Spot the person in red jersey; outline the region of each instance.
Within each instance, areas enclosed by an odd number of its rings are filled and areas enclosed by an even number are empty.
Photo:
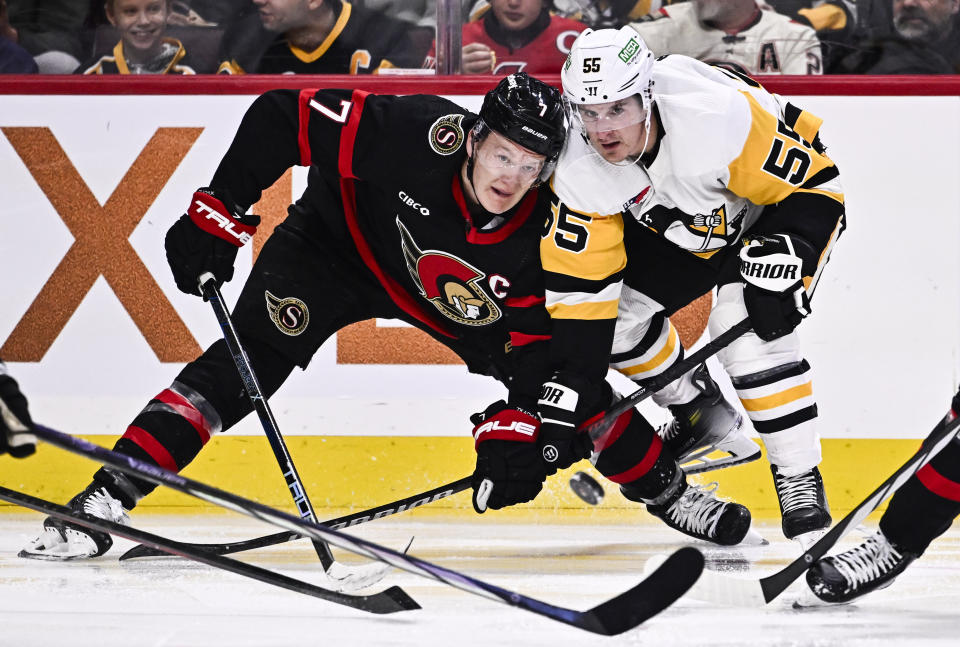
[[[489,9],[478,19],[463,26],[461,71],[466,74],[488,74],[503,75],[523,71],[529,74],[555,74],[559,72],[573,42],[586,25],[578,21],[553,15],[549,11],[549,3],[544,0],[491,0]],[[435,68],[435,44],[426,58],[425,67]]]

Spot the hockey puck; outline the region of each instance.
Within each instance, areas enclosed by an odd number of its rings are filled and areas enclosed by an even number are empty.
[[[589,475],[581,471],[577,471],[570,479],[570,486],[574,493],[583,501],[591,505],[597,505],[604,499],[604,491],[601,485],[593,478]]]

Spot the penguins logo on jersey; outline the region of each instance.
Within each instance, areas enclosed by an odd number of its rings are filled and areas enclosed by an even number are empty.
[[[501,313],[495,302],[481,289],[480,282],[487,276],[461,259],[447,253],[435,250],[421,250],[413,239],[410,233],[397,217],[396,222],[401,234],[401,243],[408,270],[421,295],[429,301],[446,317],[460,324],[472,326],[488,325],[500,319]]]
[[[461,123],[463,118],[463,114],[450,114],[438,118],[431,126],[428,135],[428,142],[431,148],[437,153],[444,156],[451,155],[459,149],[464,140],[464,132]]]
[[[303,332],[309,323],[309,310],[303,301],[295,297],[280,298],[265,290],[265,297],[270,318],[281,332],[290,336],[297,336]]]
[[[739,237],[739,229],[736,225],[743,217],[746,212],[746,206],[732,219],[727,216],[726,205],[721,205],[708,214],[699,214],[691,215],[685,214],[676,209],[664,209],[658,214],[659,208],[647,213],[650,217],[642,219],[641,223],[658,231],[662,231],[665,238],[676,245],[702,258],[709,258]],[[664,226],[664,220],[669,223]]]

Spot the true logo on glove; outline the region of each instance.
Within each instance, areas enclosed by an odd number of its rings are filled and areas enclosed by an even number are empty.
[[[252,239],[251,233],[244,231],[238,231],[234,229],[235,221],[230,218],[219,213],[203,202],[195,199],[194,204],[195,210],[208,220],[214,221],[218,227],[237,239],[240,245],[244,245]]]
[[[499,420],[492,419],[476,427],[474,431],[474,437],[479,441],[480,437],[485,433],[493,431],[510,431],[527,436],[534,437],[537,431],[537,427],[532,424],[520,421],[513,421],[506,425],[501,424]]]

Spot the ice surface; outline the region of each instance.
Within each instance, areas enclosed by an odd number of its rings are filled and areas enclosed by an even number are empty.
[[[121,539],[106,556],[85,562],[55,563],[18,559],[15,552],[40,526],[40,514],[0,514],[0,645],[27,647],[33,645],[191,647],[408,645],[456,647],[481,646],[688,645],[789,646],[955,645],[960,631],[960,528],[943,537],[891,587],[849,606],[794,609],[801,588],[796,585],[763,609],[720,608],[686,598],[638,628],[615,638],[603,638],[397,570],[383,582],[401,585],[423,606],[422,610],[377,617],[172,557],[120,562],[116,558],[132,544]],[[352,529],[359,536],[400,549],[414,536],[411,554],[552,604],[585,610],[642,580],[645,559],[689,543],[705,551],[709,568],[757,578],[779,569],[799,553],[779,532],[779,524],[760,524],[758,530],[771,544],[723,549],[685,539],[654,521],[639,523],[528,523],[506,522],[465,512],[456,517],[432,518],[401,515]],[[191,517],[133,514],[134,524],[145,530],[185,541],[239,540],[274,532],[275,528],[224,514]],[[318,561],[309,543],[303,540],[243,554],[242,559],[302,579],[321,584]],[[862,534],[854,532],[841,546],[850,547]],[[348,564],[356,559],[338,550],[337,557]]]

